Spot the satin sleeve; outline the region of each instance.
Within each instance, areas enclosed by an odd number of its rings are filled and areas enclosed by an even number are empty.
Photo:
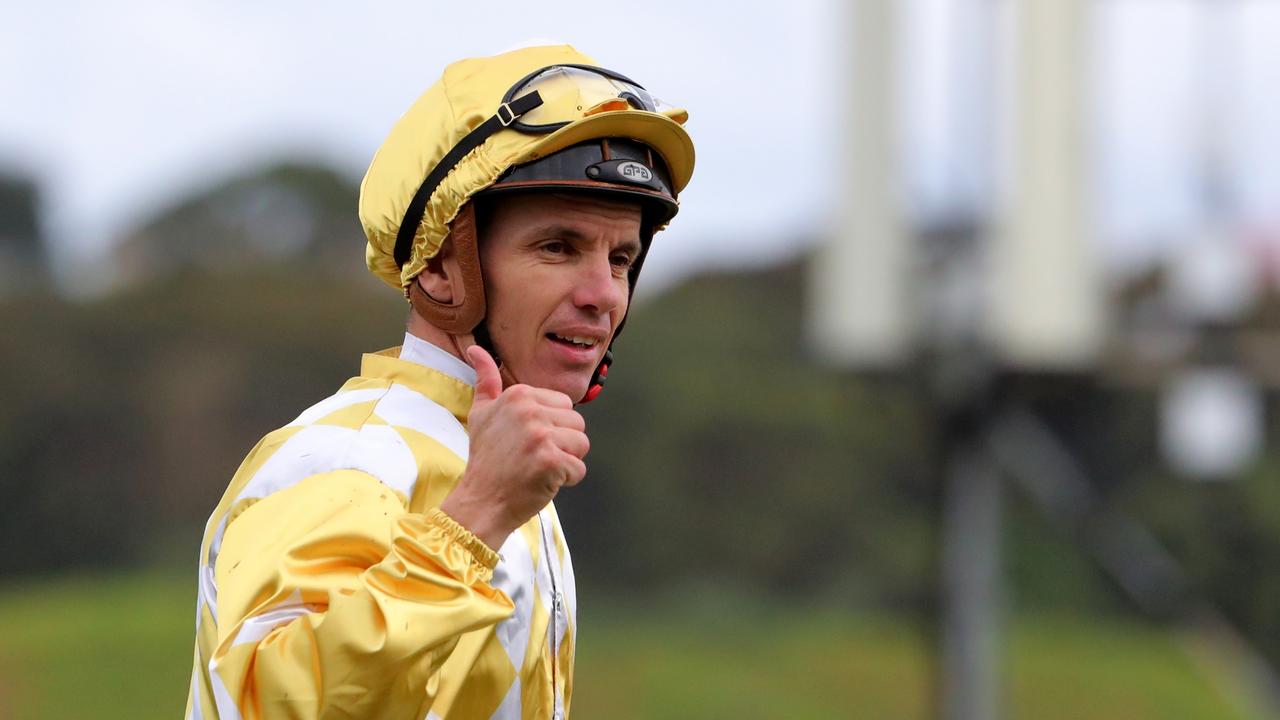
[[[218,647],[208,667],[220,718],[424,717],[432,705],[440,669],[462,635],[500,622],[513,613],[512,600],[489,584],[499,556],[444,512],[407,513],[403,499],[366,472],[344,470],[315,475],[254,503],[230,518],[215,569],[218,597]]]

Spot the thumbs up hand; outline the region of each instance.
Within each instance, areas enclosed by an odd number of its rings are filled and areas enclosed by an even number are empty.
[[[469,418],[470,450],[467,467],[457,486],[441,505],[440,509],[496,550],[510,534],[547,505],[562,487],[575,485],[584,477],[586,469],[583,460],[589,448],[584,421],[567,395],[558,391],[517,384],[505,389],[496,363],[485,349],[472,345],[465,354],[477,373],[477,385]]]

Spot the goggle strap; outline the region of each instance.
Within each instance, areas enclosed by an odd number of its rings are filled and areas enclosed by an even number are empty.
[[[471,131],[448,152],[426,177],[407,207],[398,231],[393,256],[398,266],[403,266],[410,258],[413,240],[418,226],[422,220],[426,205],[433,192],[458,162],[492,135],[509,125],[521,116],[541,105],[543,101],[538,92],[534,91],[503,104],[496,113]]]

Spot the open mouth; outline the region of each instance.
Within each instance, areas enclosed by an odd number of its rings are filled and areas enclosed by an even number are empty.
[[[566,336],[553,333],[547,333],[546,337],[554,342],[579,349],[589,349],[595,346],[599,341],[595,338],[579,336]]]

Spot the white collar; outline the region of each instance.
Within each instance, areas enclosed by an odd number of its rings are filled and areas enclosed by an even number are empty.
[[[425,340],[406,332],[403,344],[399,355],[400,359],[405,360],[431,368],[462,382],[476,386],[476,371],[466,363],[452,354]]]

